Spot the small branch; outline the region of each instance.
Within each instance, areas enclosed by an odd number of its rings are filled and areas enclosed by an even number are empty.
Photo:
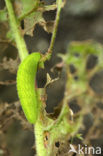
[[[48,53],[52,53],[53,48],[56,36],[58,26],[60,17],[60,14],[62,6],[62,0],[58,0],[57,7],[58,5],[57,9],[56,20],[55,20],[53,32],[50,45],[48,51]]]
[[[62,0],[58,0],[57,5],[58,6],[57,9],[56,17],[54,25],[54,27],[51,39],[50,45],[48,49],[48,52],[43,56],[41,60],[44,61],[48,60],[49,59],[50,59],[52,52],[55,41],[56,36],[57,32],[58,25],[59,23],[60,15],[62,7]]]
[[[17,19],[14,12],[11,0],[5,0],[6,5],[8,12],[10,24],[13,35],[15,39],[16,44],[19,52],[20,59],[23,60],[26,56],[27,58],[28,53],[26,45],[24,39],[21,34],[20,29],[20,24]]]

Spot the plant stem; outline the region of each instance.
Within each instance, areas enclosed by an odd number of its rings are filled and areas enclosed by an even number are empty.
[[[34,127],[34,131],[36,142],[36,146],[37,156],[49,156],[47,154],[47,150],[45,146],[44,145],[44,135],[43,126],[42,122],[38,116],[38,119]]]
[[[55,41],[56,36],[57,32],[57,30],[59,22],[60,16],[62,5],[62,0],[58,0],[57,3],[57,10],[56,17],[55,21],[52,35],[50,45],[48,49],[48,52],[42,57],[41,61],[45,62],[45,61],[50,59],[51,57],[52,52]]]
[[[58,26],[60,17],[60,14],[62,6],[62,0],[58,0],[57,7],[56,19],[55,20],[54,27],[53,31],[50,45],[48,51],[48,53],[52,53],[53,48],[56,36]]]
[[[15,15],[11,0],[5,0],[6,5],[8,12],[10,24],[13,35],[15,39],[15,41],[17,45],[18,50],[21,61],[25,59],[23,58],[26,58],[28,54],[28,52],[24,39],[21,34],[20,29],[20,24],[17,19]]]
[[[20,29],[20,24],[15,15],[11,1],[12,0],[5,0],[6,6],[8,10],[9,17],[11,29],[16,42],[16,43],[19,53],[21,61],[23,61],[28,55],[28,53],[26,45],[24,39],[21,34]],[[40,108],[37,122],[36,122],[34,130],[36,139],[36,145],[37,155],[40,156],[47,156],[47,151],[44,145],[44,137],[43,133],[44,133],[43,129],[43,125],[40,117],[41,105]],[[39,101],[38,102],[39,104]]]
[[[47,150],[44,144],[44,131],[43,118],[44,114],[42,114],[43,112],[43,105],[41,99],[39,98],[42,93],[42,89],[40,89],[37,91],[38,103],[38,111],[39,109],[38,114],[38,118],[34,126],[34,133],[35,137],[36,145],[37,156],[49,156],[47,154]]]

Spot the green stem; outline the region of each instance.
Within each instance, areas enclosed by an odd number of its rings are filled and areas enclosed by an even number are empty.
[[[9,17],[11,29],[16,42],[16,43],[19,53],[21,61],[23,61],[28,55],[28,53],[26,45],[24,39],[21,34],[20,30],[20,26],[19,22],[16,17],[15,15],[11,1],[12,0],[5,0],[6,6],[8,10]],[[36,139],[36,145],[37,155],[40,156],[47,156],[47,152],[45,147],[44,144],[44,137],[43,133],[44,133],[43,129],[43,125],[41,120],[40,119],[40,110],[39,111],[39,113],[37,122],[36,122],[34,130]],[[38,109],[42,109],[40,108]]]
[[[47,154],[47,150],[45,146],[44,145],[44,134],[42,121],[41,121],[39,117],[38,120],[35,125],[34,127],[34,131],[36,143],[36,146],[37,156],[49,156]]]
[[[47,154],[47,150],[44,144],[44,131],[43,118],[44,114],[41,113],[44,113],[43,108],[44,110],[42,102],[40,98],[40,97],[42,93],[42,89],[40,89],[37,91],[38,103],[38,111],[39,109],[38,114],[38,118],[34,126],[34,133],[35,137],[36,145],[37,156],[49,156]]]
[[[57,9],[56,19],[55,20],[53,32],[51,40],[50,46],[48,50],[49,53],[52,53],[53,48],[56,36],[58,26],[60,17],[60,14],[62,6],[62,0],[58,0],[57,5],[58,6]]]
[[[58,0],[57,3],[57,10],[56,17],[55,21],[52,35],[50,45],[48,49],[48,52],[42,57],[41,61],[45,62],[45,61],[50,59],[51,57],[52,52],[55,41],[56,36],[57,32],[57,30],[59,22],[60,16],[62,5],[62,0]]]
[[[6,5],[8,12],[10,24],[12,32],[16,42],[19,54],[21,61],[24,60],[25,56],[26,58],[28,54],[28,52],[24,39],[21,34],[20,29],[20,24],[17,19],[15,15],[11,0],[5,0]]]

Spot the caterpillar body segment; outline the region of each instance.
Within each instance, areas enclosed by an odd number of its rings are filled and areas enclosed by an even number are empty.
[[[37,70],[38,64],[40,60],[41,56],[40,58],[40,53],[36,52],[37,53],[33,53],[27,56],[24,60],[19,66],[17,74],[17,88],[18,94],[21,104],[22,108],[27,119],[30,123],[34,124],[36,122],[38,113],[38,103],[37,96],[35,88],[35,82]]]

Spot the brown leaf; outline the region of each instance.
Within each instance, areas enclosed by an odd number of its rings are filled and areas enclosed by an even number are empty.
[[[45,23],[45,21],[43,17],[42,16],[42,12],[38,12],[40,11],[33,13],[29,16],[30,17],[25,18],[24,23],[24,30],[25,34],[32,36],[33,36],[33,32],[35,27],[35,25],[39,23],[40,24],[41,23]]]
[[[7,60],[7,56],[6,58],[5,56],[2,63],[0,63],[0,67],[6,70],[9,70],[10,72],[15,74],[17,70],[19,64],[19,60],[17,56],[17,59],[14,60],[10,58],[11,59]]]
[[[55,21],[49,21],[45,22],[39,24],[42,25],[45,31],[49,33],[52,33],[53,32],[54,22]]]
[[[22,11],[22,7],[21,2],[16,0],[15,2],[14,0],[13,7],[14,5],[15,14],[18,16],[20,16]]]

